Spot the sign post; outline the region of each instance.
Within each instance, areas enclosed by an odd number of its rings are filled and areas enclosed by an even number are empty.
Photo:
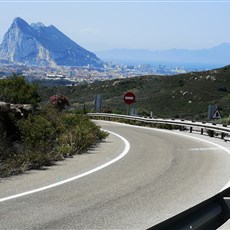
[[[129,115],[130,104],[135,103],[136,102],[135,98],[136,100],[135,94],[131,92],[127,92],[124,94],[124,98],[123,98],[125,103],[127,104],[127,115]]]
[[[103,111],[102,110],[103,99],[102,95],[96,95],[94,98],[94,111],[99,112]]]

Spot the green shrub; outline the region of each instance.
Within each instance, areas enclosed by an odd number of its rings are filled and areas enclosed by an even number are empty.
[[[59,149],[58,147],[59,152],[63,152],[64,150],[68,150],[68,155],[70,155],[78,153],[78,154],[82,153],[88,149],[95,143],[102,139],[106,138],[107,134],[99,129],[99,127],[94,123],[86,116],[77,114],[66,113],[61,117],[61,121],[63,128],[68,132],[65,132],[60,135],[59,142]]]
[[[0,140],[0,177],[4,177],[6,176],[20,173],[30,169],[38,169],[44,166],[52,165],[55,161],[65,159],[63,158],[77,154],[81,154],[86,151],[99,141],[105,138],[108,134],[100,130],[101,129],[85,115],[73,114],[75,113],[62,112],[56,109],[53,106],[49,105],[34,115],[30,114],[27,118],[24,118],[18,121],[14,120],[19,131],[20,141],[15,142],[15,141],[8,144],[2,137]]]
[[[6,177],[10,175],[15,175],[23,172],[29,169],[29,164],[30,166],[27,155],[23,154],[14,154],[16,155],[12,155],[9,159],[8,157],[4,163],[5,164],[0,164],[0,177]]]
[[[6,134],[2,133],[0,133],[1,134],[0,143],[0,163],[3,159],[4,160],[10,155],[11,151],[10,147],[7,142],[6,139]]]
[[[229,117],[223,118],[221,119],[221,123],[226,125],[230,125],[230,115]]]
[[[46,105],[38,114],[49,121],[54,129],[59,136],[60,133],[65,131],[63,125],[61,121],[61,118],[63,114],[62,112],[57,110],[56,108],[49,104],[50,105]]]
[[[29,115],[28,119],[22,120],[20,122],[20,128],[24,145],[29,149],[34,149],[45,148],[51,145],[52,146],[55,141],[56,135],[55,129],[52,125],[52,123],[45,118],[39,115]],[[47,146],[43,144],[46,142]]]
[[[0,80],[0,101],[2,101],[10,103],[23,104],[28,104],[37,105],[37,104],[40,100],[40,98],[37,92],[37,86],[33,84],[28,84],[23,77],[12,76],[11,78],[5,79]]]
[[[87,116],[72,114],[74,113],[61,112],[61,109],[57,109],[51,105],[47,105],[41,110],[22,119],[17,117],[13,114],[9,114],[7,124],[11,124],[10,129],[14,135],[15,138],[7,133],[1,133],[0,142],[0,177],[4,177],[13,174],[17,174],[29,169],[38,169],[44,166],[53,164],[53,162],[78,153],[82,153],[85,151],[98,141],[106,137],[108,135],[104,132],[100,131],[99,127],[89,120]],[[0,100],[1,100],[11,103],[29,103],[35,105],[39,102],[39,97],[37,93],[37,87],[26,83],[23,77],[12,76],[14,77],[0,81]],[[61,96],[61,103],[65,105],[68,104],[68,100]],[[6,136],[7,134],[10,138]]]
[[[30,168],[38,168],[44,165],[50,165],[52,161],[57,159],[57,156],[55,150],[57,143],[57,134],[55,129],[50,121],[40,115],[29,115],[28,119],[21,120],[19,124],[23,143],[24,154],[27,154],[29,163],[30,161]]]

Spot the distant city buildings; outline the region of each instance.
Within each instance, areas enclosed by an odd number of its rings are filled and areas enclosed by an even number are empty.
[[[0,79],[3,79],[13,75],[13,74],[25,76],[28,81],[42,80],[49,81],[53,81],[53,85],[56,81],[63,81],[67,84],[74,84],[91,83],[95,81],[100,81],[112,79],[126,78],[145,75],[171,75],[180,74],[193,71],[197,71],[197,69],[188,68],[184,67],[173,67],[161,65],[156,66],[149,64],[127,65],[121,65],[110,63],[106,63],[103,67],[99,68],[94,68],[89,66],[83,67],[66,67],[62,66],[54,67],[42,67],[34,66],[18,65],[14,65],[0,64]]]

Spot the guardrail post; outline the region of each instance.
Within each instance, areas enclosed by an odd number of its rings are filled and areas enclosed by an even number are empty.
[[[221,135],[221,139],[224,139],[225,134],[222,132]]]
[[[214,131],[212,130],[207,130],[207,132],[210,137],[214,137]]]
[[[206,125],[202,125],[199,123],[195,123],[195,121],[194,120],[190,122],[186,122],[182,119],[180,123],[177,119],[175,122],[175,119],[171,119],[171,121],[167,119],[154,119],[152,118],[151,120],[147,118],[148,119],[141,118],[139,117],[114,114],[109,115],[102,113],[103,114],[97,113],[88,113],[87,115],[93,119],[102,120],[107,120],[112,121],[113,119],[114,118],[121,122],[125,119],[126,123],[131,123],[129,124],[136,123],[133,121],[138,121],[138,124],[149,123],[164,124],[169,125],[169,128],[176,126],[179,126],[179,130],[181,131],[186,130],[189,128],[190,133],[194,132],[193,131],[193,127],[199,127],[201,135],[203,135],[205,131],[210,137],[219,136],[216,134],[220,134],[221,139],[223,139],[228,142],[228,138],[224,138],[230,134],[230,126],[225,125],[224,123],[222,128],[221,126],[214,123],[209,123]],[[191,126],[191,122],[193,122],[193,126]],[[206,124],[206,122],[202,122],[202,124]]]
[[[202,127],[201,129],[201,134],[202,136],[204,131]]]

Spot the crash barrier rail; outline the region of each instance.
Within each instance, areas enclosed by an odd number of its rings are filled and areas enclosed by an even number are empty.
[[[227,189],[212,197],[189,209],[162,222],[152,227],[148,228],[150,230],[173,230],[171,229],[180,230],[184,229],[191,230],[213,230],[218,228],[226,222],[230,217],[230,188]]]
[[[107,119],[107,120],[116,119],[122,119],[126,120],[137,121],[150,124],[161,124],[178,126],[180,130],[184,130],[185,128],[189,129],[190,134],[191,133],[196,130],[199,130],[202,135],[206,132],[207,132],[209,136],[214,137],[220,137],[221,139],[228,140],[227,138],[230,134],[230,126],[219,124],[213,123],[199,122],[183,120],[169,119],[159,119],[147,117],[143,117],[124,115],[117,114],[101,113],[88,113],[87,115],[92,118]]]
[[[230,217],[230,188],[227,189],[210,198],[191,208],[168,219],[152,227],[147,228],[153,230],[170,230],[174,229],[179,230],[213,230],[218,228],[226,222]],[[230,133],[230,126],[212,123],[199,122],[182,120],[168,119],[158,119],[146,117],[142,117],[122,115],[115,114],[99,113],[88,113],[88,116],[92,118],[106,119],[111,120],[112,118],[129,120],[138,121],[146,123],[161,124],[165,124],[179,126],[181,131],[185,127],[189,127],[191,133],[195,128],[200,130],[202,135],[205,131],[209,132],[209,136],[216,136],[215,133],[220,133],[222,139],[226,138]]]

